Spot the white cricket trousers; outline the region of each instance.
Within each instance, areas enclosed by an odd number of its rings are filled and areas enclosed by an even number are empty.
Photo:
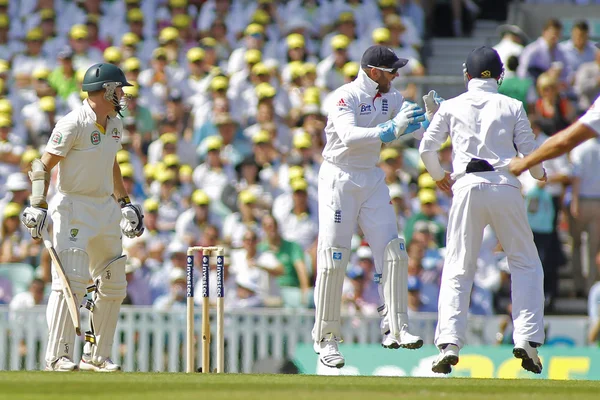
[[[375,267],[377,275],[382,273],[384,252],[387,244],[398,236],[395,213],[390,202],[389,189],[385,182],[383,171],[377,167],[370,169],[354,169],[343,167],[324,161],[319,171],[318,192],[319,226],[318,245],[320,250],[330,247],[336,247],[351,248],[351,240],[358,223],[373,253]],[[379,285],[381,301],[383,305],[382,285]]]
[[[543,310],[544,304],[543,279],[543,269],[533,239],[533,235],[527,219],[524,199],[519,188],[513,186],[484,183],[475,183],[456,190],[454,194],[448,222],[446,256],[442,274],[438,308],[438,323],[434,342],[438,346],[448,343],[463,347],[465,343],[468,313],[472,286],[485,227],[489,224],[494,230],[507,257],[511,276],[512,302],[512,315],[514,328],[513,339],[515,343],[521,341],[544,342]]]

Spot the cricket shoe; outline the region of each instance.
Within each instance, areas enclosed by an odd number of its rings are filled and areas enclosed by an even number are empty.
[[[516,344],[513,350],[513,354],[515,358],[521,359],[521,364],[522,368],[526,370],[536,374],[540,374],[543,368],[541,361],[538,356],[537,348],[539,344],[532,342],[527,341],[523,341]]]
[[[445,344],[440,347],[440,353],[432,365],[432,371],[436,373],[448,374],[452,371],[452,367],[458,363],[459,359],[459,349],[457,345],[453,344]]]
[[[106,372],[116,372],[121,370],[120,366],[112,362],[111,358],[105,358],[98,362],[93,362],[90,356],[83,356],[79,364],[79,368],[83,371]]]
[[[66,372],[75,371],[79,368],[68,356],[63,356],[51,363],[47,363],[45,370],[48,371]]]
[[[418,349],[422,347],[424,342],[421,337],[412,334],[408,331],[408,327],[406,324],[402,326],[400,334],[398,338],[397,338],[390,334],[390,330],[386,332],[382,341],[382,347],[390,349],[397,349],[401,348],[410,349]]]
[[[342,368],[345,364],[345,360],[338,348],[338,343],[342,341],[331,334],[328,338],[323,339],[319,342],[315,342],[313,346],[315,352],[319,355],[319,359],[323,365],[332,368]]]

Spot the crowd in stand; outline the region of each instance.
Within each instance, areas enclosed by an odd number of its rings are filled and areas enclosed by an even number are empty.
[[[117,159],[132,202],[143,204],[146,232],[139,239],[123,239],[127,262],[128,295],[125,303],[165,310],[185,307],[185,271],[187,246],[226,246],[226,307],[312,307],[318,227],[316,192],[328,107],[336,101],[334,89],[356,77],[362,52],[373,43],[385,44],[409,62],[394,82],[405,97],[415,100],[415,87],[401,78],[426,74],[420,55],[425,35],[425,14],[418,0],[343,1],[137,0],[42,0],[26,2],[0,1],[0,304],[17,297],[10,279],[1,276],[1,268],[27,264],[40,280],[33,281],[31,292],[39,293],[40,283],[50,280],[50,261],[41,244],[33,241],[18,221],[31,187],[27,174],[32,160],[40,155],[57,120],[86,101],[80,86],[84,71],[97,61],[118,64],[135,85],[125,90],[131,101],[122,118],[125,129]],[[524,101],[539,142],[571,123],[600,92],[600,55],[587,38],[586,24],[575,24],[570,40],[556,45],[562,35],[560,24],[550,21],[539,39],[523,49],[526,39],[517,27],[506,27],[498,47],[507,70],[500,91]],[[411,311],[435,311],[444,256],[447,213],[451,199],[441,192],[416,158],[416,143],[408,139],[403,147],[382,149],[380,158],[401,234],[407,239],[409,259],[409,302]],[[594,142],[547,166],[550,181],[544,187],[523,179],[532,228],[546,271],[548,305],[557,294],[558,268],[566,263],[558,228],[567,220],[575,239],[587,229],[590,254],[598,251],[598,217],[600,184],[592,169],[597,165],[598,145]],[[486,229],[470,310],[482,316],[504,311],[496,300],[509,292],[509,276],[494,232]],[[358,229],[353,240],[353,254],[344,286],[344,310],[371,316],[379,305],[371,251]],[[443,167],[451,169],[451,144],[446,142],[439,154]],[[596,275],[591,273],[588,281],[579,275],[576,294],[585,295]],[[19,305],[43,302],[39,294],[19,301]],[[572,240],[574,250],[582,247],[579,239]],[[573,263],[580,267],[582,260],[574,257]],[[51,184],[49,200],[56,190]]]

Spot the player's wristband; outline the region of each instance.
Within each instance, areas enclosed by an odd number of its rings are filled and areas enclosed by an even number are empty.
[[[126,196],[119,199],[118,198],[118,202],[121,208],[123,208],[126,206],[131,204],[131,202],[129,196]]]

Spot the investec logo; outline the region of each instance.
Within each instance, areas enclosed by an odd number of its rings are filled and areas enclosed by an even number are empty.
[[[202,274],[204,279],[203,278],[202,287],[202,297],[209,297],[209,283],[208,285],[209,277],[209,257],[207,256],[203,256],[202,268],[203,270]]]
[[[187,297],[193,297],[193,259],[192,255],[187,257],[186,279],[186,287]]]
[[[216,280],[217,278],[217,296],[219,297],[223,297],[223,286],[224,276],[223,256],[218,256],[217,259],[217,270],[216,268],[217,275]]]

